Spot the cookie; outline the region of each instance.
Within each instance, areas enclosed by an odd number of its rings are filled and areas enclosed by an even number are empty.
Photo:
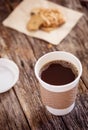
[[[40,29],[47,32],[53,31],[53,30],[62,25],[65,23],[65,20],[62,13],[57,9],[53,9],[43,8],[36,8],[32,10],[31,13],[31,18],[28,23],[27,27],[29,31],[35,31],[39,29]]]
[[[57,28],[51,27],[46,27],[48,28],[44,27],[41,27],[41,31],[42,30],[46,32],[50,32],[56,29]]]
[[[41,9],[40,13],[39,13],[42,18],[44,21],[42,26],[45,27],[57,27],[63,24],[64,22],[65,24],[65,20],[63,16],[60,11],[59,11],[56,9]]]
[[[32,15],[27,25],[27,29],[30,31],[34,31],[38,30],[43,23],[43,19],[38,15]]]

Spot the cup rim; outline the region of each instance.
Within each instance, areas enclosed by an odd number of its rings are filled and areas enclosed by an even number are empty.
[[[40,57],[37,61],[35,65],[34,71],[37,78],[41,83],[48,85],[51,89],[55,89],[59,88],[60,89],[61,87],[61,90],[66,88],[67,86],[71,86],[73,84],[78,81],[82,74],[82,65],[80,61],[76,56],[69,52],[63,51],[56,51],[52,52],[49,52]],[[41,60],[41,58],[42,60],[45,56],[50,55],[54,53],[63,53],[71,55],[75,60],[76,58],[76,60],[78,63],[80,67],[80,71],[78,75],[75,79],[75,80],[69,83],[62,85],[55,85],[49,84],[43,81],[40,77],[37,72],[37,68],[36,70],[37,66]],[[73,88],[72,86],[70,89]],[[54,60],[53,59],[53,61],[54,61]],[[44,88],[45,88],[45,87],[44,86]],[[46,87],[46,89],[47,89],[47,88]],[[68,89],[67,88],[67,90],[68,90]],[[57,90],[56,91],[57,93]]]

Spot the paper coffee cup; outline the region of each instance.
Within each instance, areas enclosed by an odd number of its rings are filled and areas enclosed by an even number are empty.
[[[77,57],[70,53],[62,51],[56,51],[54,52],[50,52],[44,55],[40,58],[38,60],[36,63],[35,68],[35,74],[37,78],[41,85],[40,90],[41,97],[43,102],[45,106],[49,112],[55,115],[64,115],[69,113],[70,112],[71,112],[75,105],[75,101],[77,92],[77,88],[81,74],[82,74],[82,67],[81,63]],[[40,71],[42,67],[46,64],[50,62],[57,60],[55,61],[61,60],[66,61],[73,64],[77,69],[78,73],[78,75],[75,79],[75,80],[67,84],[63,85],[52,85],[45,82],[41,79],[40,75]]]

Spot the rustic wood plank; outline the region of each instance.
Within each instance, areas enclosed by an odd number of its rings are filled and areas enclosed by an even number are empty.
[[[0,113],[2,113],[0,116],[0,129],[4,130],[6,127],[6,129],[8,128],[10,130],[10,129],[13,130],[11,129],[16,130],[14,129],[21,130],[26,130],[26,129],[30,130],[30,128],[28,124],[27,125],[27,121],[23,112],[20,105],[19,104],[19,103],[14,92],[12,91],[10,92],[8,92],[4,94],[0,94],[0,102],[1,100],[0,105]],[[0,37],[0,51],[1,49],[0,54],[0,56],[3,57],[8,57],[8,47],[9,46],[5,45],[5,42],[1,36]]]
[[[15,91],[11,90],[10,91],[3,94],[0,94],[0,130],[30,130],[30,126],[28,125],[27,120],[21,107],[17,98],[15,94]],[[2,37],[0,34],[0,57],[8,57],[8,53],[9,53],[8,51],[10,47],[11,44],[8,42],[10,42],[9,40],[10,36],[8,34],[7,36],[8,38],[7,45],[4,39],[6,39],[5,33],[4,32],[2,28]],[[2,21],[4,17],[5,18],[7,16],[10,10],[7,5],[8,4],[4,2],[6,1],[0,1],[0,21]],[[1,26],[2,26],[1,22],[0,25]],[[0,30],[1,32],[1,27]],[[4,13],[3,11],[4,9]]]
[[[2,94],[0,94],[0,130],[30,130],[30,127],[28,125],[22,110],[21,109],[18,101],[16,97],[16,95],[15,95],[13,90],[10,90],[9,92]]]
[[[82,5],[83,6],[87,8],[88,10],[88,0],[80,0],[80,1]]]
[[[17,7],[17,5],[23,0],[6,0],[7,5],[9,6],[10,10],[12,10]]]
[[[65,116],[63,116],[64,123],[65,122],[67,124],[67,128],[70,130],[77,130],[75,129],[80,130],[87,130],[88,126],[88,120],[87,113],[88,99],[87,97],[88,95],[84,94],[86,95],[82,94],[80,95],[78,95],[77,102],[75,108],[71,113],[71,115],[69,114]]]
[[[4,20],[10,12],[9,8],[7,4],[8,3],[4,3],[6,2],[2,0],[0,2],[0,22]],[[7,10],[8,8],[8,12]]]

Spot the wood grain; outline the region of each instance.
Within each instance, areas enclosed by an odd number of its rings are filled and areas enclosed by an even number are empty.
[[[21,108],[19,107],[21,107],[19,103],[13,90],[12,90],[8,92],[3,94],[0,94],[0,130],[17,130],[15,129],[20,130],[30,130],[30,128],[28,124],[27,125],[27,121],[23,112]]]
[[[0,57],[7,57],[17,63],[18,66],[20,70],[20,75],[19,80],[15,86],[10,91],[3,94],[0,94],[0,130],[30,130],[28,129],[37,130],[87,130],[88,126],[87,110],[88,108],[88,59],[88,43],[87,45],[88,39],[88,10],[85,5],[84,7],[80,1],[78,0],[63,0],[65,1],[59,0],[53,0],[51,1],[64,6],[84,13],[84,15],[79,21],[77,24],[69,34],[59,45],[55,46],[42,40],[41,40],[27,36],[12,29],[7,28],[3,26],[1,22],[7,17],[18,4],[20,0],[13,1],[9,0],[1,0],[0,3]],[[76,105],[74,109],[71,113],[67,115],[62,117],[56,116],[51,115],[45,108],[41,100],[39,87],[40,85],[37,80],[34,73],[34,67],[36,62],[39,57],[48,52],[52,51],[56,51],[57,50],[61,50],[70,52],[77,56],[81,61],[82,63],[83,69],[83,73],[80,82],[79,87],[79,91],[77,96]]]

